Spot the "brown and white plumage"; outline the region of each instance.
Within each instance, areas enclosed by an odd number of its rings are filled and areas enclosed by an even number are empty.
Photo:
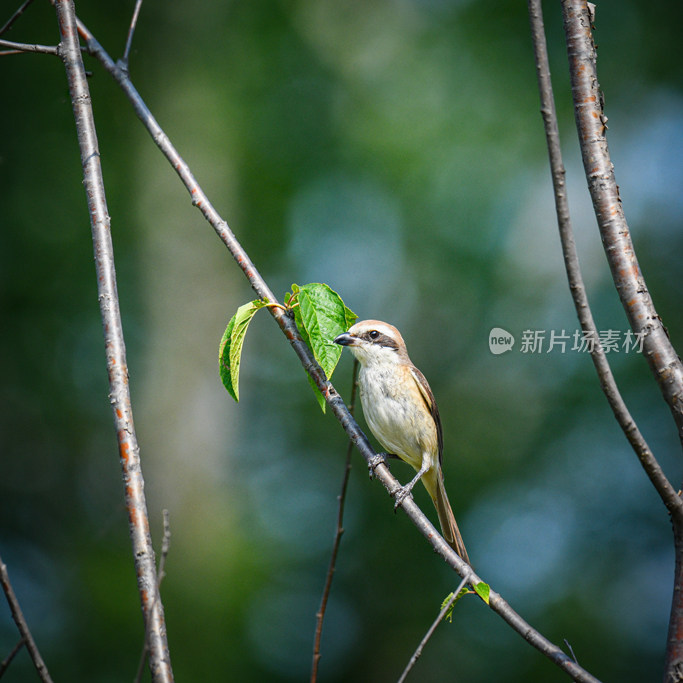
[[[375,320],[364,320],[353,325],[348,332],[338,336],[335,342],[348,347],[360,363],[359,384],[363,412],[370,429],[387,453],[397,456],[412,466],[418,473],[399,493],[402,498],[409,493],[420,478],[435,505],[445,541],[469,564],[469,559],[444,487],[442,469],[443,436],[441,422],[437,405],[427,380],[411,361],[401,334],[393,325]]]

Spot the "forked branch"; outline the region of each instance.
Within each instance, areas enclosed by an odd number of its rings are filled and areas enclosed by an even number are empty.
[[[643,348],[649,366],[672,413],[680,438],[683,444],[683,366],[656,311],[638,264],[629,229],[623,210],[606,139],[606,118],[603,108],[604,103],[597,76],[596,51],[592,33],[594,7],[584,0],[563,0],[562,4],[575,114],[585,172],[603,244],[616,288],[633,331],[643,336]],[[667,492],[661,482],[650,476],[672,514],[675,550],[674,586],[667,641],[664,680],[671,683],[683,682],[683,611],[683,517],[678,493]]]
[[[529,11],[536,62],[542,113],[547,141],[559,231],[565,266],[571,294],[582,330],[596,340],[600,338],[592,314],[583,279],[575,243],[567,196],[558,125],[552,86],[541,5],[541,0],[528,0]],[[615,417],[640,461],[644,469],[671,515],[683,516],[683,502],[668,480],[631,415],[620,393],[604,350],[600,343],[592,344],[590,352],[601,386]]]
[[[562,4],[575,115],[584,167],[601,237],[616,288],[632,329],[637,334],[642,334],[644,354],[675,420],[680,438],[683,444],[683,366],[656,311],[637,260],[629,228],[624,213],[606,139],[607,121],[603,107],[604,103],[597,76],[596,50],[592,34],[592,10],[586,0],[563,0]]]

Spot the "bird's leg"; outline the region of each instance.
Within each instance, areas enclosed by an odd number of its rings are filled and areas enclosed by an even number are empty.
[[[422,465],[420,469],[411,481],[407,484],[396,489],[393,494],[395,501],[394,509],[396,510],[409,495],[411,495],[412,489],[425,473],[428,472],[431,466],[431,458],[423,456]]]

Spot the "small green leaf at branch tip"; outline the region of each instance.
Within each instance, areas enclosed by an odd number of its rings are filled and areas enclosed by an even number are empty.
[[[483,582],[481,582],[473,586],[474,590],[487,605],[489,604],[490,586]]]
[[[239,402],[239,372],[244,339],[248,326],[256,311],[268,305],[265,301],[259,299],[240,306],[228,324],[221,340],[219,348],[219,370],[221,379],[226,389],[235,401]]]
[[[463,587],[459,592],[457,597],[451,605],[449,609],[445,615],[444,615],[443,619],[452,622],[452,613],[455,606],[463,596],[467,594],[472,593],[467,587]],[[453,597],[453,592],[450,592],[442,602],[441,606],[441,610],[443,610]]]

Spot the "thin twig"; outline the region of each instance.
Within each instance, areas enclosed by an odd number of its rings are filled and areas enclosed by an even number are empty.
[[[248,280],[258,297],[272,303],[278,303],[276,298],[225,221],[214,208],[187,165],[151,113],[124,70],[120,69],[83,23],[79,22],[78,27],[90,53],[97,58],[123,90],[138,116],[189,192],[192,200],[226,246]],[[268,306],[269,310],[290,343],[305,369],[321,391],[336,418],[368,464],[372,462],[376,455],[367,438],[349,412],[344,402],[313,357],[300,335],[292,318],[276,306]],[[577,681],[587,683],[596,683],[597,679],[578,665],[556,645],[552,643],[515,612],[499,594],[492,590],[489,597],[489,606],[529,643]],[[415,526],[447,564],[470,583],[483,582],[446,542],[412,498],[408,496],[402,503],[401,508]],[[385,465],[381,464],[375,467],[374,475],[390,494],[400,485]]]
[[[643,468],[671,514],[683,515],[683,502],[671,485],[632,417],[620,393],[602,345],[598,342],[599,336],[587,296],[575,243],[567,196],[558,124],[552,86],[541,4],[541,0],[529,0],[528,4],[535,55],[541,105],[549,156],[559,231],[565,265],[570,291],[582,330],[597,342],[590,349],[590,354],[598,376],[600,384],[617,421],[640,461]]]
[[[111,232],[90,95],[80,49],[73,0],[56,0],[56,7],[61,39],[60,52],[65,66],[77,130],[86,193],[91,222],[100,308],[104,333],[106,358],[112,407],[124,480],[124,489],[135,565],[149,651],[152,677],[155,682],[170,683],[173,677],[167,643],[162,602],[158,596],[157,579],[153,547],[150,534],[139,448],[134,426],[128,378],[126,353],[117,288]]]
[[[14,13],[8,20],[0,29],[0,35],[2,35],[8,31],[12,26],[17,19],[21,16],[26,9],[34,0],[26,0]]]
[[[349,441],[346,454],[345,466],[341,489],[338,500],[337,525],[327,574],[319,609],[316,615],[316,626],[312,664],[311,683],[316,683],[320,658],[320,646],[324,619],[328,600],[335,571],[337,557],[342,535],[344,531],[343,524],[345,501],[351,469],[351,458],[354,445]],[[354,359],[352,374],[352,385],[350,402],[348,406],[350,415],[354,415],[357,384],[358,361]]]
[[[137,0],[133,13],[127,37],[126,44],[123,56],[119,62],[119,66],[127,72],[128,68],[129,55],[135,30],[137,23],[142,3],[142,0]]]
[[[421,655],[424,648],[427,643],[432,636],[440,622],[441,622],[452,607],[457,599],[460,592],[465,587],[466,579],[463,579],[449,600],[440,612],[428,630],[413,654],[397,683],[403,683],[410,672]]]
[[[39,53],[55,55],[59,55],[59,50],[58,46],[50,46],[35,44],[20,43],[6,40],[0,40],[0,48],[7,48],[0,53],[0,56],[4,56],[12,54],[19,54],[28,52],[35,53]]]
[[[578,664],[578,660],[573,650],[573,648],[569,641],[565,638],[563,638],[563,640],[568,650],[574,661]]]
[[[163,531],[162,546],[157,573],[157,595],[160,595],[161,584],[165,576],[165,567],[166,561],[170,548],[171,533],[170,524],[170,512],[165,508],[162,512],[163,518]],[[134,683],[139,683],[142,679],[144,669],[148,654],[148,648],[147,643],[145,640],[140,657],[137,671],[134,679]]]
[[[24,646],[25,642],[23,637],[20,638],[11,651],[7,656],[0,664],[0,679],[9,667],[14,658],[22,648]]]
[[[43,683],[52,683],[51,677],[34,640],[11,584],[7,568],[0,556],[0,582],[9,605],[12,616],[23,642],[26,646],[35,668],[40,678]],[[10,661],[12,657],[7,657]]]
[[[604,103],[597,76],[596,51],[591,29],[594,16],[586,0],[563,0],[562,5],[575,115],[584,168],[603,245],[617,291],[633,331],[643,337],[643,353],[671,411],[683,445],[683,365],[656,310],[640,269],[623,209],[606,138],[607,118],[604,113]]]

